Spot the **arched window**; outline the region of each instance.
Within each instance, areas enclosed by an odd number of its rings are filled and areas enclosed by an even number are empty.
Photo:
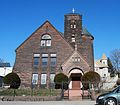
[[[46,34],[42,36],[41,41],[41,46],[51,46],[51,36],[47,34]]]

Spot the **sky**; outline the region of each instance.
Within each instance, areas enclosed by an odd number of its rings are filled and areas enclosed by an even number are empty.
[[[107,55],[108,57],[110,56],[110,52],[115,49],[120,48],[120,0],[0,0],[0,58],[1,58],[6,62],[10,62],[12,67],[14,64],[16,55],[15,53],[15,49],[24,41],[40,26],[47,20],[49,20],[58,31],[63,32],[64,32],[64,15],[70,13],[71,13],[73,8],[75,9],[75,13],[78,13],[82,15],[82,21],[83,26],[87,28],[90,33],[94,36],[94,58],[96,59],[100,59],[103,53]]]

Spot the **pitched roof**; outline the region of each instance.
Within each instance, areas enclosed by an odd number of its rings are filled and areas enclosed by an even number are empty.
[[[62,66],[66,64],[69,60],[72,61],[70,60],[72,57],[77,55],[77,57],[81,57],[80,58],[86,65],[87,66],[89,67],[89,65],[85,60],[81,54],[76,50],[78,49],[75,49],[71,56],[65,61],[64,62],[62,65]]]
[[[88,28],[82,27],[82,34],[88,36],[92,37],[93,40],[94,38],[91,34],[87,29]]]
[[[102,60],[107,60],[107,58],[105,54],[102,55]]]
[[[64,37],[64,33],[60,32],[47,20],[43,23],[43,24],[34,31],[21,45],[19,45],[15,51],[16,51],[28,40],[35,34],[38,30],[46,24],[48,23],[49,24],[58,32],[63,39],[71,48],[72,49],[73,49],[71,45],[66,41]]]
[[[102,63],[101,64],[101,60],[97,60],[96,62],[95,60],[95,65],[96,63],[97,67],[107,67],[109,66]]]

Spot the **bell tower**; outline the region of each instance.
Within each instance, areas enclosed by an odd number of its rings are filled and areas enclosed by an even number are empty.
[[[80,42],[82,30],[82,16],[78,14],[74,13],[74,10],[73,13],[67,14],[65,15],[64,22],[64,36],[67,41],[75,48],[75,45],[79,44]]]
[[[88,31],[85,27],[82,27],[82,15],[75,13],[73,9],[73,13],[67,14],[64,16],[64,36],[67,42],[69,42],[71,46],[75,49],[76,49],[75,45],[76,46],[77,45],[77,51],[81,54],[84,59],[89,65],[91,70],[94,70],[94,51],[93,44],[94,38]]]

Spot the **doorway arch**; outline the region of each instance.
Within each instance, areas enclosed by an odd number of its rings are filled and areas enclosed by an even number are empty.
[[[81,78],[84,74],[84,72],[79,68],[72,68],[69,72],[69,77],[70,81],[69,85],[69,89],[81,89],[82,87]]]

